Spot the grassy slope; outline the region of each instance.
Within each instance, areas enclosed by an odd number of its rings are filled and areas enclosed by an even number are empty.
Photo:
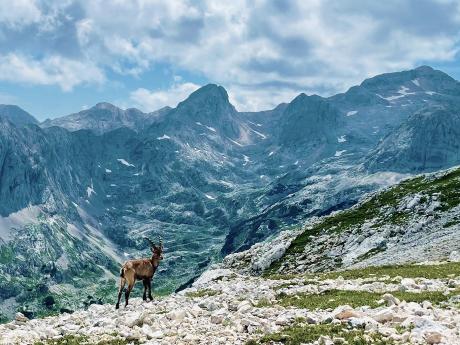
[[[430,176],[421,176],[404,181],[397,185],[382,192],[377,194],[364,202],[352,208],[327,217],[313,226],[308,228],[294,240],[282,258],[272,264],[268,270],[269,274],[275,272],[286,260],[295,259],[296,255],[303,252],[305,247],[311,240],[310,236],[316,236],[323,233],[335,233],[362,226],[366,222],[373,220],[374,227],[378,227],[383,224],[390,224],[401,225],[405,223],[410,214],[403,211],[392,211],[390,216],[386,216],[384,211],[397,206],[404,197],[418,193],[428,196],[433,195],[438,193],[441,205],[437,211],[441,212],[445,212],[460,204],[460,168],[451,171],[441,177],[435,178],[430,178]],[[427,197],[422,197],[421,202],[426,202]],[[443,226],[450,226],[455,224],[446,224]]]

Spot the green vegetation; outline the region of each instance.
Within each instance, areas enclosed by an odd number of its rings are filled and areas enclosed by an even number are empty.
[[[33,345],[93,345],[118,345],[135,344],[139,343],[136,341],[129,341],[123,338],[114,338],[110,340],[106,340],[98,342],[90,341],[88,337],[79,335],[68,335],[58,339],[49,339],[44,342],[37,342]]]
[[[460,220],[456,219],[453,219],[453,220],[446,222],[443,226],[443,228],[447,228],[460,223]]]
[[[342,338],[350,345],[366,345],[370,343],[378,345],[391,345],[395,343],[392,340],[384,338],[381,334],[373,333],[365,334],[363,329],[348,329],[342,325],[323,324],[311,325],[300,323],[286,328],[279,332],[265,335],[258,339],[249,340],[246,345],[268,344],[275,343],[282,343],[288,345],[298,345],[307,343],[311,343],[317,340],[322,336],[328,336],[332,338]]]
[[[192,298],[198,297],[213,296],[220,294],[222,292],[210,289],[202,289],[194,292],[188,292],[187,291],[186,296]]]
[[[372,278],[379,277],[397,277],[399,276],[407,278],[416,278],[439,279],[446,278],[452,275],[460,275],[460,263],[456,262],[450,262],[436,265],[419,265],[415,264],[403,265],[391,265],[372,267],[334,272],[324,273],[319,276],[323,279],[335,279],[341,276],[345,279]]]
[[[277,280],[291,280],[297,278],[305,278],[307,284],[314,280],[319,281],[327,279],[337,279],[339,276],[349,280],[352,279],[366,279],[370,278],[374,280],[385,279],[390,279],[395,277],[416,278],[439,279],[448,278],[454,276],[460,276],[460,262],[447,262],[447,263],[427,265],[410,264],[404,265],[396,265],[374,266],[356,269],[313,274],[298,274],[300,275],[288,274],[285,275],[281,274],[266,275],[267,278]],[[291,285],[293,283],[285,283]]]
[[[4,245],[0,247],[0,264],[8,264],[13,261],[14,256],[14,252],[12,247],[5,245]]]
[[[441,204],[439,210],[445,212],[456,206],[460,205],[460,169],[457,169],[439,178],[432,179],[428,177],[422,176],[404,181],[395,186],[380,193],[358,206],[324,218],[322,221],[308,228],[293,241],[283,257],[273,263],[267,271],[268,274],[277,271],[283,262],[296,257],[296,255],[303,252],[307,244],[311,241],[311,237],[325,232],[330,233],[339,233],[354,228],[362,226],[365,222],[373,220],[374,224],[373,227],[378,227],[384,224],[404,225],[411,214],[401,211],[392,211],[389,216],[385,216],[384,210],[391,208],[395,208],[401,200],[408,195],[419,193],[423,193],[420,202],[427,202],[430,195],[438,195]],[[448,226],[455,224],[451,222]]]
[[[286,307],[292,306],[312,310],[316,310],[333,309],[342,305],[349,305],[355,308],[363,306],[367,306],[374,308],[379,306],[378,302],[381,298],[383,294],[374,292],[362,291],[338,290],[332,289],[319,294],[309,294],[305,293],[290,295],[283,293],[278,294],[276,303]],[[440,291],[403,292],[399,291],[395,291],[391,294],[397,298],[404,301],[420,303],[427,300],[434,304],[438,305],[449,300],[452,295],[458,294],[458,291],[455,291],[450,294],[445,295]],[[267,307],[273,304],[266,301],[259,301],[256,307]]]

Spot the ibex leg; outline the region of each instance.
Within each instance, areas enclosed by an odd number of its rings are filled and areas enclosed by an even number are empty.
[[[148,292],[148,297],[150,300],[151,302],[153,299],[151,289],[152,281],[153,280],[149,279],[147,280]]]
[[[147,297],[147,290],[148,286],[147,279],[143,279],[143,284],[144,288],[143,295],[143,300],[146,301]]]
[[[128,304],[129,298],[130,293],[134,286],[134,282],[128,284],[128,287],[125,293],[125,308]]]
[[[120,283],[118,293],[118,297],[116,305],[116,309],[118,309],[123,290],[126,282],[126,279],[122,277],[121,276]]]

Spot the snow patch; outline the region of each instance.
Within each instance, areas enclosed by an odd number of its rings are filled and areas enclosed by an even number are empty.
[[[200,122],[196,122],[197,125],[202,126],[213,132],[217,132],[216,129],[210,126],[204,125]]]
[[[134,165],[128,162],[124,159],[117,159],[117,161],[126,166],[131,167],[135,167]]]
[[[335,157],[339,157],[345,152],[347,151],[345,150],[338,150],[340,151],[336,151],[334,155]]]
[[[414,85],[415,85],[419,87],[420,87],[420,84],[418,78],[415,79],[411,81]]]
[[[244,155],[243,154],[244,161],[243,166],[248,165],[246,164],[250,163],[250,158],[248,156]]]
[[[337,138],[338,143],[342,143],[347,141],[346,138],[346,136],[344,135],[341,136]]]
[[[96,194],[97,196],[97,194],[94,189],[93,184],[92,178],[91,180],[91,186],[88,186],[86,190],[87,194],[87,196],[88,200],[92,195],[92,194]]]
[[[245,146],[240,143],[229,138],[226,138],[229,140],[233,143],[241,147],[242,147]]]
[[[394,101],[394,100],[402,98],[409,95],[413,95],[417,93],[415,92],[408,92],[410,89],[404,86],[401,86],[399,90],[397,91],[398,95],[391,96],[387,97],[384,97],[379,95],[380,97],[389,101]]]
[[[205,194],[206,198],[208,198],[210,200],[215,200],[216,198],[208,194]]]
[[[105,171],[107,173],[112,173],[112,170],[106,168]]]
[[[350,111],[348,111],[346,115],[346,116],[350,116],[354,115],[358,113],[358,111],[354,110]]]
[[[252,132],[253,132],[257,135],[263,139],[266,139],[267,137],[266,135],[255,130],[251,128],[250,128]]]
[[[249,121],[247,122],[258,127],[262,127],[262,124],[258,123],[255,123],[251,121]]]
[[[271,151],[268,155],[269,157],[273,155],[274,153],[274,151]]]
[[[170,137],[168,135],[164,134],[163,136],[159,137],[157,137],[157,140],[163,140],[170,139]]]

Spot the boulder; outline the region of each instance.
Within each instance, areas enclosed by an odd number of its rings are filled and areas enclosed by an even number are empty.
[[[252,309],[252,305],[250,301],[245,300],[238,304],[237,311],[241,313],[245,313],[251,310]]]
[[[457,251],[452,251],[449,256],[448,260],[452,262],[460,262],[460,253]]]
[[[386,303],[388,307],[395,305],[399,305],[400,303],[399,299],[398,299],[391,294],[389,293],[387,293],[383,295],[382,298]]]
[[[181,309],[177,309],[179,310],[173,310],[167,313],[166,316],[169,319],[175,321],[181,321],[186,317],[186,313],[185,310]]]
[[[437,344],[441,343],[443,335],[438,331],[432,330],[430,331],[425,332],[424,337],[427,344]]]
[[[19,312],[15,314],[15,320],[19,322],[26,322],[30,320],[23,314]]]
[[[351,306],[347,305],[343,306],[340,306],[335,309],[332,313],[332,314],[335,319],[342,320],[346,320],[353,317],[356,318],[361,316],[363,314],[354,310]]]
[[[372,316],[373,319],[378,322],[383,323],[387,322],[392,321],[394,317],[394,313],[392,309],[388,308],[386,308],[384,309],[379,311],[373,315]]]

